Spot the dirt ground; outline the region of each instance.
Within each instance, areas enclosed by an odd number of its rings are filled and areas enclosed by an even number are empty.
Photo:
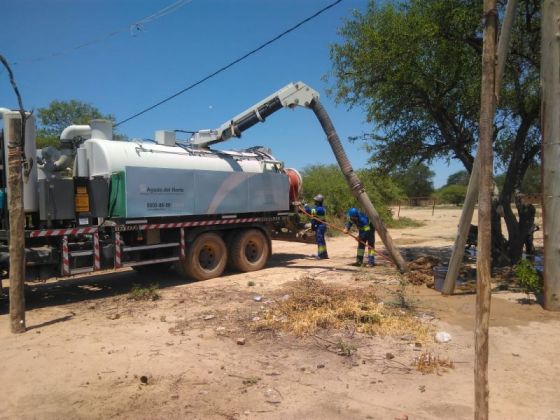
[[[400,280],[395,270],[383,263],[369,270],[348,266],[355,259],[355,242],[346,236],[328,240],[329,261],[315,261],[309,257],[316,249],[311,245],[275,242],[270,267],[258,272],[245,274],[226,273],[222,278],[188,284],[173,272],[150,277],[128,271],[36,285],[27,291],[27,333],[10,335],[6,301],[0,302],[0,388],[0,418],[57,418],[322,419],[460,419],[473,417],[473,333],[475,297],[470,291],[446,298],[425,286],[406,286],[406,300],[416,308],[418,318],[451,335],[451,342],[417,344],[409,337],[371,337],[348,331],[325,331],[302,340],[286,333],[256,333],[251,327],[269,306],[289,293],[290,285],[303,276],[314,276],[326,283],[352,287],[372,288],[389,299]],[[560,398],[553,378],[560,376],[558,357],[560,314],[546,312],[537,304],[527,304],[524,294],[505,291],[493,293],[490,339],[490,414],[493,419],[560,419]],[[455,209],[404,209],[399,214],[425,222],[423,227],[390,231],[396,243],[409,258],[424,254],[448,257],[461,210]],[[415,358],[424,350],[453,361],[455,369],[424,375],[411,366]],[[158,282],[161,299],[153,301],[135,301],[128,299],[133,284],[149,285]],[[355,351],[343,357],[333,347],[342,340]]]

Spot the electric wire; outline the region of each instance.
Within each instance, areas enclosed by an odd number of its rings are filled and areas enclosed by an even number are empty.
[[[254,54],[275,42],[281,38],[297,29],[343,1],[344,0],[336,0],[305,19],[299,22],[273,38],[226,65],[225,65],[212,73],[181,90],[138,112],[116,123],[115,127],[119,126],[152,110],[175,98],[201,84],[230,68]]]
[[[108,33],[73,47],[53,52],[47,55],[12,62],[11,65],[20,65],[43,61],[53,58],[66,55],[81,49],[100,43],[125,32],[129,32],[133,37],[138,32],[142,30],[145,25],[172,13],[178,10],[184,6],[192,2],[194,0],[179,0],[151,14],[132,23],[127,26]]]

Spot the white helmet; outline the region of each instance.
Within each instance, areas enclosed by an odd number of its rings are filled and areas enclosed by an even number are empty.
[[[319,203],[323,203],[324,198],[323,195],[319,194],[317,195],[313,198],[314,201]]]

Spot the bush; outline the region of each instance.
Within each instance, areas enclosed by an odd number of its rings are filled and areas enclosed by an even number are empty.
[[[463,185],[453,184],[444,187],[437,191],[434,195],[443,202],[456,205],[461,205],[464,201],[467,191],[467,187]]]
[[[340,221],[344,218],[348,209],[352,207],[359,207],[349,188],[347,183],[339,167],[334,165],[315,165],[305,168],[302,173],[303,181],[303,197],[305,202],[312,203],[314,195],[321,194],[325,197],[325,206],[327,210],[327,219]],[[358,176],[364,185],[366,191],[381,217],[386,222],[392,220],[392,215],[388,204],[403,197],[401,190],[386,176],[379,174],[376,170],[367,169],[357,171]]]
[[[530,261],[526,260],[522,260],[515,268],[515,273],[517,278],[520,285],[525,291],[528,295],[529,293],[538,294],[543,293],[544,287],[543,279],[539,274]]]

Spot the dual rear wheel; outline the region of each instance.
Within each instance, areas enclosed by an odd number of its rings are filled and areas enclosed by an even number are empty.
[[[260,229],[246,229],[235,233],[228,242],[228,248],[220,235],[213,232],[203,233],[196,237],[192,244],[187,247],[185,258],[179,262],[179,270],[187,276],[195,280],[206,280],[220,276],[226,267],[226,265],[235,270],[242,272],[248,272],[262,269],[266,264],[271,252],[269,240]]]

